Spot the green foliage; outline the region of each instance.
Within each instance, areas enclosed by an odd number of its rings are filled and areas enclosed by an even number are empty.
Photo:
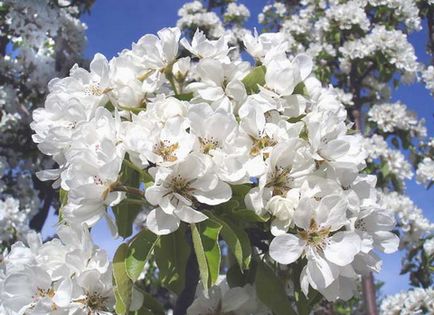
[[[259,92],[259,86],[264,86],[265,84],[265,76],[266,70],[265,66],[261,65],[263,66],[258,66],[256,67],[248,74],[243,78],[242,82],[244,85],[248,94],[257,93]]]
[[[185,274],[188,258],[190,254],[190,247],[185,237],[185,230],[182,225],[177,231],[170,234],[161,236],[156,244],[154,249],[156,262],[159,269],[160,280],[163,286],[177,294],[181,292],[185,284]]]
[[[129,310],[131,302],[132,289],[133,283],[127,274],[125,261],[128,255],[128,244],[122,244],[117,250],[114,256],[113,261],[113,267],[114,289],[116,301],[115,307],[116,313],[120,315],[127,314]]]
[[[220,271],[221,255],[220,247],[218,243],[219,236],[222,226],[215,222],[208,220],[197,224],[191,224],[193,245],[197,259],[200,275],[204,289],[206,290],[213,285],[216,281]]]
[[[136,196],[132,197],[128,196],[131,199],[137,201],[137,203],[134,203],[127,199],[125,199],[120,203],[112,208],[115,217],[119,235],[125,238],[130,237],[133,231],[132,226],[135,219],[142,208],[140,204],[141,199]],[[141,174],[136,170],[129,167],[128,163],[123,163],[120,177],[119,182],[126,186],[136,188],[140,187],[141,178]]]
[[[231,252],[234,256],[241,270],[248,269],[250,264],[252,252],[249,238],[246,232],[242,228],[238,227],[225,218],[216,216],[207,210],[206,214],[209,216],[210,220],[218,224],[222,227],[221,234],[223,239],[227,244]]]
[[[256,273],[256,290],[258,298],[267,306],[277,315],[296,315],[286,294],[284,286],[271,268],[263,262],[259,261],[257,266]]]
[[[143,303],[142,307],[138,310],[134,312],[130,312],[129,315],[148,315],[146,314],[155,315],[164,315],[165,313],[163,306],[151,295],[143,290],[139,290],[140,292],[143,296]]]
[[[190,101],[193,97],[193,93],[181,93],[183,94],[178,94],[174,97],[177,98],[178,100],[185,101]]]
[[[136,235],[128,247],[128,254],[125,261],[127,274],[130,279],[135,282],[143,270],[146,262],[148,261],[159,238],[151,232],[145,229],[144,229]]]

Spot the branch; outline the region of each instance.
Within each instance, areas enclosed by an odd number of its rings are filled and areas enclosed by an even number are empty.
[[[363,296],[366,309],[366,314],[369,315],[378,315],[376,300],[376,290],[374,282],[374,280],[372,272],[368,274],[370,275],[364,276],[362,278]]]
[[[47,189],[44,200],[43,206],[39,211],[31,220],[30,224],[30,228],[39,232],[41,231],[48,216],[49,210],[55,196],[55,190],[50,186],[52,185],[46,185],[46,189]]]

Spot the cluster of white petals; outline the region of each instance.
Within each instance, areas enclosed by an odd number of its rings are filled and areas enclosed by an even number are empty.
[[[19,49],[12,49],[15,51],[7,55],[12,58],[0,60],[0,67],[3,71],[18,74],[22,72],[27,72],[26,83],[28,88],[33,88],[40,91],[44,91],[48,80],[57,75],[55,50],[60,48],[60,46],[55,47],[55,41],[60,42],[60,38],[68,43],[68,48],[64,48],[69,58],[75,58],[80,54],[84,47],[86,38],[84,34],[86,28],[85,24],[81,23],[75,16],[78,12],[76,7],[72,6],[68,9],[61,10],[54,6],[50,5],[50,1],[46,0],[40,1],[25,0],[21,1],[5,0],[0,3],[0,8],[6,11],[5,22],[7,26],[8,39]]]
[[[364,147],[368,154],[368,161],[373,161],[379,159],[386,162],[388,169],[388,171],[396,175],[401,180],[407,179],[411,179],[413,176],[413,172],[411,164],[407,161],[405,157],[401,151],[390,148],[384,138],[380,135],[374,134],[373,136],[368,138],[364,138]]]
[[[424,241],[423,248],[427,256],[432,256],[434,253],[434,238],[430,238]]]
[[[430,94],[434,94],[434,66],[429,66],[423,71],[422,72],[422,78],[425,84],[427,89],[432,93]]]
[[[20,211],[20,201],[11,197],[8,197],[4,200],[0,200],[0,243],[9,243],[12,241],[24,239],[24,238],[30,230],[29,226],[29,222],[31,218],[31,209],[27,208]]]
[[[349,72],[351,68],[351,61],[355,59],[362,59],[377,54],[381,54],[392,64],[398,69],[404,73],[409,74],[414,74],[418,71],[420,67],[416,59],[414,48],[408,41],[406,34],[399,30],[388,30],[385,26],[377,25],[365,37],[345,42],[343,46],[338,49],[342,55],[340,60],[342,70]]]
[[[224,17],[225,21],[246,21],[250,16],[250,12],[246,6],[242,4],[230,3],[229,3],[227,7],[225,14],[224,12]]]
[[[386,133],[391,133],[398,130],[409,131],[412,137],[416,136],[422,138],[427,137],[427,131],[424,125],[424,120],[418,120],[415,113],[407,109],[407,106],[399,102],[391,103],[377,104],[371,107],[368,113],[368,120],[376,123],[376,124],[380,130]]]
[[[423,185],[428,185],[434,181],[434,161],[429,157],[425,157],[417,166],[416,174],[416,178],[417,182]]]
[[[250,284],[248,284],[242,287],[229,287],[225,277],[224,276],[220,276],[215,285],[206,291],[204,293],[201,283],[199,283],[196,294],[196,298],[191,306],[187,310],[187,315],[218,314],[249,315],[251,314],[260,315],[266,315],[270,314],[268,309],[257,299],[255,287]]]
[[[402,292],[395,295],[389,296],[383,300],[381,304],[380,309],[382,315],[403,315],[426,314],[434,314],[434,290],[431,288],[424,289],[422,288],[416,288],[406,292]]]
[[[211,37],[218,38],[224,34],[225,30],[221,21],[219,17],[216,13],[207,11],[202,2],[197,0],[193,0],[195,1],[185,3],[178,11],[179,18],[177,22],[177,26],[181,29],[189,29],[193,31],[199,28],[207,32]]]
[[[39,178],[55,180],[68,194],[68,200],[63,210],[63,220],[75,226],[85,223],[92,227],[100,218],[108,218],[107,208],[115,205],[125,198],[128,191],[121,179],[122,164],[150,174],[151,180],[145,183],[145,191],[135,189],[153,208],[146,217],[146,227],[160,236],[174,232],[182,223],[198,223],[209,219],[204,211],[231,200],[233,186],[243,184],[250,188],[243,202],[259,216],[271,216],[271,231],[274,237],[270,245],[270,256],[280,264],[302,263],[301,285],[306,296],[310,287],[321,292],[329,300],[351,298],[359,275],[378,270],[382,264],[375,251],[390,253],[397,249],[399,241],[392,231],[395,222],[393,217],[376,205],[375,176],[360,174],[364,168],[367,155],[362,146],[362,137],[348,130],[352,127],[346,123],[346,111],[331,87],[324,88],[312,74],[313,62],[307,54],[287,57],[288,48],[281,34],[245,35],[244,42],[247,51],[261,66],[254,67],[246,61],[229,59],[230,48],[224,37],[211,41],[200,31],[196,31],[191,41],[182,38],[179,28],[164,28],[157,35],[145,35],[129,50],[125,50],[109,61],[97,54],[90,65],[90,72],[74,66],[68,78],[52,80],[45,107],[33,112],[34,139],[42,152],[53,157],[59,165],[58,169],[42,171]],[[193,57],[177,58],[181,44]]]
[[[105,252],[94,245],[90,237],[87,227],[78,226],[74,228],[64,225],[60,225],[57,230],[58,237],[42,244],[41,236],[33,232],[28,234],[26,242],[16,242],[9,251],[4,253],[0,266],[0,310],[5,314],[100,314],[113,315],[114,298],[112,284],[112,271],[111,264]]]
[[[326,12],[326,18],[325,23],[321,26],[326,30],[330,30],[332,27],[337,25],[340,29],[347,30],[352,29],[354,25],[365,31],[369,30],[370,22],[366,14],[364,9],[364,5],[363,1],[352,0],[344,3],[334,3]]]
[[[261,23],[267,23],[267,17],[275,15],[281,18],[285,16],[287,14],[287,10],[284,4],[279,2],[276,2],[272,4],[268,4],[263,7],[262,11],[258,16],[258,22]]]
[[[400,229],[403,233],[400,237],[401,245],[410,247],[418,242],[422,238],[428,235],[434,231],[434,223],[430,222],[423,214],[423,211],[415,205],[413,201],[408,197],[395,192],[384,193],[379,191],[378,194],[378,202],[380,206],[388,211],[398,219]]]

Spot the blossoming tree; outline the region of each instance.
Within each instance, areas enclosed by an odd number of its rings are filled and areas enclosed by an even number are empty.
[[[50,206],[55,203],[55,193],[50,187],[49,183],[43,183],[34,176],[35,171],[39,171],[42,165],[54,163],[42,155],[32,141],[29,125],[32,119],[31,114],[34,109],[43,105],[47,92],[47,82],[56,76],[64,76],[75,62],[85,63],[81,56],[85,42],[85,25],[79,21],[80,14],[90,8],[92,1],[6,1],[0,2],[0,113],[0,236],[0,249],[5,249],[15,241],[23,239],[30,228],[37,230],[41,230]]]
[[[428,135],[423,122],[401,102],[392,102],[393,91],[401,82],[409,84],[416,79],[423,82],[431,94],[434,80],[432,57],[425,66],[418,61],[413,47],[407,38],[407,34],[422,30],[422,25],[426,24],[427,42],[427,53],[432,56],[434,44],[433,1],[306,1],[301,2],[279,1],[267,4],[258,18],[265,31],[280,31],[291,54],[306,53],[316,60],[315,73],[324,84],[333,84],[340,100],[348,109],[348,117],[365,136],[365,148],[369,154],[367,172],[378,175],[377,187],[381,197],[378,202],[396,215],[401,236],[401,246],[406,252],[402,273],[410,273],[411,284],[428,288],[432,283],[432,234],[433,226],[421,212],[405,194],[405,181],[413,177],[412,163],[416,170],[416,181],[430,189],[434,178],[433,141]],[[221,8],[225,19],[213,30],[230,38],[246,32],[242,27],[242,23],[249,15],[243,8],[227,1],[208,1],[207,9],[216,12],[215,8]],[[193,27],[200,22],[205,7],[196,0],[182,7],[179,13],[182,21],[194,21],[189,24],[181,23],[183,27]],[[236,27],[225,25],[229,14],[239,23]],[[375,312],[375,305],[371,305],[371,312]],[[373,285],[371,281],[370,289],[372,298]]]
[[[33,140],[44,154],[56,162],[38,174],[39,179],[48,180],[59,193],[59,219],[56,238],[44,242],[36,232],[29,232],[5,252],[0,267],[0,309],[7,314],[262,314],[310,314],[322,303],[348,300],[358,291],[359,278],[382,269],[378,252],[393,253],[400,247],[395,224],[396,215],[404,244],[412,244],[432,227],[422,220],[422,215],[402,194],[402,182],[410,171],[400,151],[391,149],[384,137],[395,137],[391,143],[412,149],[415,156],[429,156],[429,145],[416,146],[415,137],[427,131],[409,115],[404,105],[356,103],[369,92],[366,82],[390,82],[376,72],[354,82],[350,76],[363,74],[363,56],[356,62],[340,59],[338,65],[325,63],[301,44],[295,49],[291,31],[252,33],[241,27],[249,13],[245,6],[211,1],[206,8],[198,0],[181,8],[178,27],[160,29],[157,35],[147,34],[110,60],[97,53],[87,70],[75,64],[67,77],[50,80],[44,107],[33,110]],[[100,220],[106,220],[114,237],[125,238],[112,259],[90,239],[89,230]],[[284,15],[281,3],[266,8],[260,20],[275,29],[296,15]],[[424,162],[417,177],[426,184],[431,181],[428,162]],[[312,11],[328,19],[334,4],[318,8]],[[375,32],[368,27],[369,41],[390,30],[385,28]],[[214,11],[219,5],[224,7],[222,23]],[[401,208],[395,212],[388,207],[393,200]],[[308,35],[325,38],[321,29]],[[369,107],[366,121],[362,121],[364,106]],[[420,299],[429,310],[431,301]],[[348,88],[345,78],[360,94]],[[345,72],[345,63],[350,65],[350,74]],[[397,112],[398,118],[383,117]],[[325,83],[335,82],[340,90]],[[424,255],[430,248],[421,246]],[[385,187],[395,191],[386,194]],[[369,130],[361,130],[369,122]],[[359,62],[360,68],[351,70]]]

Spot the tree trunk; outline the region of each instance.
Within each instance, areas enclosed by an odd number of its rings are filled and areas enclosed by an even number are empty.
[[[369,275],[365,276],[364,275],[362,279],[363,295],[366,313],[368,315],[378,315],[376,300],[376,289],[372,272]]]

